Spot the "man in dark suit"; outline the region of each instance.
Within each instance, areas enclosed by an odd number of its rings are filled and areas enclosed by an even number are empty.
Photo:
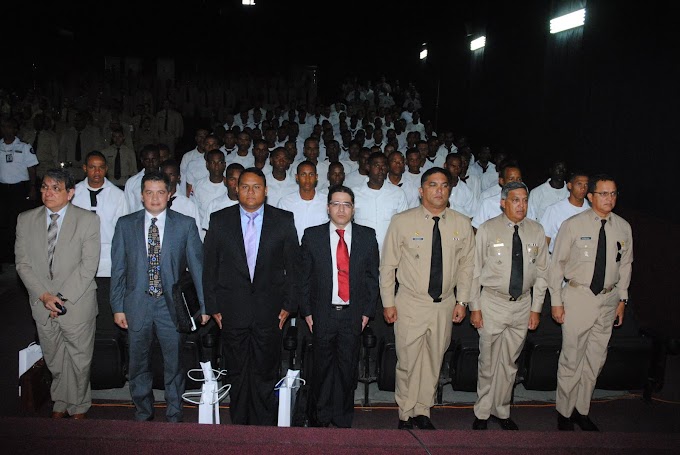
[[[124,329],[128,329],[129,345],[129,380],[131,396],[136,408],[135,420],[152,420],[154,416],[151,363],[151,352],[154,330],[160,343],[164,362],[165,399],[167,404],[166,419],[171,422],[182,421],[182,396],[185,384],[185,374],[180,363],[180,355],[183,338],[177,330],[177,317],[172,297],[172,288],[188,265],[194,282],[201,306],[202,325],[210,319],[205,312],[202,283],[203,251],[195,219],[167,209],[169,197],[169,180],[167,176],[156,171],[145,173],[141,182],[141,192],[144,209],[120,218],[117,223],[112,243],[111,304],[115,324]]]
[[[316,411],[310,418],[315,426],[327,426],[331,423],[338,427],[351,427],[353,415],[354,391],[356,387],[361,333],[374,313],[379,289],[379,252],[374,229],[352,223],[354,212],[354,194],[350,188],[338,185],[329,189],[327,210],[331,221],[318,226],[307,228],[302,239],[302,259],[299,277],[301,289],[300,313],[305,319],[312,334],[314,347],[314,367],[312,375],[312,388]]]
[[[290,313],[296,310],[297,288],[294,271],[299,259],[299,246],[292,213],[265,204],[267,190],[265,177],[261,170],[253,167],[244,170],[239,177],[238,190],[239,204],[215,212],[211,215],[209,229],[204,242],[205,257],[203,283],[208,314],[212,314],[222,330],[223,354],[227,371],[227,382],[231,383],[230,421],[235,424],[277,425],[277,400],[274,393],[280,365],[282,328]]]
[[[28,292],[32,315],[35,321],[44,358],[52,376],[51,397],[54,402],[52,418],[61,418],[69,415],[76,419],[83,419],[91,406],[90,371],[94,346],[95,322],[98,310],[97,304],[95,276],[99,262],[100,248],[100,223],[97,215],[73,205],[71,201],[75,192],[75,181],[71,174],[62,169],[53,169],[46,172],[40,189],[44,206],[20,214],[17,223],[15,250],[17,271]]]

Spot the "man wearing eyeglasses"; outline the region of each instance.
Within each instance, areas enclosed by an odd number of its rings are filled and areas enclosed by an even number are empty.
[[[35,321],[44,358],[52,375],[51,396],[53,403],[52,418],[62,418],[69,415],[75,419],[83,419],[91,406],[90,371],[94,346],[95,322],[98,310],[97,305],[95,277],[100,259],[100,219],[96,214],[71,204],[75,191],[75,181],[73,176],[64,169],[51,169],[46,172],[40,189],[44,206],[20,214],[18,218],[15,250],[17,271],[28,292],[32,315]]]
[[[378,275],[379,258],[377,242],[374,229],[352,223],[354,212],[354,192],[347,187],[339,185],[329,188],[327,211],[331,221],[321,225],[307,228],[302,239],[302,259],[299,277],[302,297],[299,310],[312,333],[314,352],[312,379],[311,385],[315,406],[310,419],[313,426],[327,426],[331,423],[338,427],[351,427],[353,415],[354,391],[357,382],[356,369],[359,359],[360,335],[375,312],[376,302],[379,290]]]
[[[613,326],[620,326],[623,322],[625,306],[627,304],[633,257],[633,239],[630,224],[613,212],[618,195],[616,183],[613,178],[603,174],[589,179],[587,196],[592,208],[567,219],[562,223],[556,239],[548,276],[548,283],[552,300],[552,318],[562,326],[563,342],[558,365],[556,403],[558,415],[558,430],[573,431],[575,422],[583,431],[598,431],[597,427],[588,417],[590,402],[598,376],[606,360],[608,344]]]

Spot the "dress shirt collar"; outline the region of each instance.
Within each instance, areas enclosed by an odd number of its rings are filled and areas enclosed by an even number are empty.
[[[423,216],[427,219],[434,218],[432,217],[437,216],[442,219],[446,219],[446,209],[445,209],[441,212],[438,214],[433,213],[428,210],[421,204],[420,206],[421,210]]]
[[[150,224],[152,218],[157,218],[157,220],[156,224],[164,224],[166,219],[167,213],[167,209],[162,212],[156,216],[152,215],[151,213],[146,210],[145,211],[145,221]]]
[[[59,216],[58,220],[63,220],[64,216],[70,203],[69,201],[63,208],[56,212],[51,211],[51,210],[46,207],[46,214],[48,222],[51,221],[50,216],[50,215],[55,213],[59,214]]]
[[[329,231],[331,235],[337,235],[336,230],[341,228],[337,227],[332,220],[329,223]],[[345,238],[347,238],[351,237],[352,229],[352,222],[351,222],[346,225],[344,229],[345,233]]]
[[[514,229],[515,224],[516,225],[522,227],[526,218],[525,218],[521,221],[519,223],[515,223],[513,222],[503,213],[502,215],[504,222],[510,229]]]
[[[239,209],[241,218],[246,217],[248,212],[249,213],[253,213],[246,211],[239,203]],[[264,204],[258,208],[256,211],[259,215],[260,220],[263,216],[264,210]]]

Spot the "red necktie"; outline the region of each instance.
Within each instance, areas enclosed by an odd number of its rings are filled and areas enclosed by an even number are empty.
[[[350,292],[349,289],[349,257],[348,248],[344,238],[345,230],[341,229],[336,230],[339,236],[339,240],[336,253],[338,274],[338,296],[345,302],[349,301]]]

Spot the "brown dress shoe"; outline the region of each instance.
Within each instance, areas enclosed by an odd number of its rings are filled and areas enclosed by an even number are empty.
[[[51,418],[55,419],[59,419],[67,417],[65,412],[54,412],[51,414]]]
[[[75,414],[71,417],[75,420],[82,420],[86,419],[86,414],[84,413],[78,413],[76,414]]]

